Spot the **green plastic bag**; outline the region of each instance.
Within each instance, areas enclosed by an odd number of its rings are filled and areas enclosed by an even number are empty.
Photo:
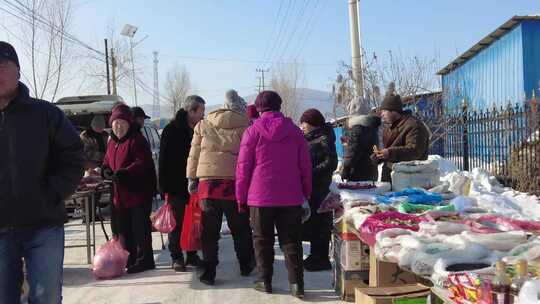
[[[406,202],[399,204],[398,210],[399,212],[404,213],[422,213],[428,211],[455,211],[455,208],[453,204],[444,205],[440,206],[429,205],[417,204],[413,204]]]

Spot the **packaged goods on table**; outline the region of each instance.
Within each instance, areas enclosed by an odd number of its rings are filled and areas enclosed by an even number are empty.
[[[540,240],[537,236],[533,238],[528,240],[528,242],[515,247],[502,259],[508,264],[513,264],[519,260],[524,259],[530,263],[536,264],[540,264]]]
[[[372,215],[366,219],[360,228],[360,233],[363,239],[368,245],[373,246],[376,242],[375,238],[377,233],[384,230],[392,228],[399,228],[416,231],[419,229],[418,224],[426,219],[413,215],[405,214],[398,212],[389,212],[384,212]]]
[[[376,202],[383,204],[408,203],[414,204],[433,205],[440,205],[443,200],[442,196],[440,194],[427,191],[422,189],[416,188],[407,188],[402,191],[388,193],[384,195],[380,195],[376,197]]]
[[[430,160],[424,161],[412,161],[397,163],[393,165],[392,172],[392,190],[399,191],[409,187],[415,187],[429,189],[434,187],[440,184],[440,173],[437,162]]]
[[[404,213],[413,213],[418,214],[423,213],[427,211],[453,211],[455,210],[454,206],[450,204],[446,205],[438,205],[440,206],[433,205],[415,204],[407,202],[402,202],[404,203],[399,204],[398,211]]]
[[[458,236],[464,239],[471,242],[482,245],[491,250],[503,251],[507,252],[518,246],[527,242],[527,236],[525,232],[521,231],[513,231],[496,233],[484,234],[466,231]]]

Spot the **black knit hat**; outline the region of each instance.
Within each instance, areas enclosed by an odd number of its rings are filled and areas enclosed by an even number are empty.
[[[271,111],[280,111],[282,102],[282,100],[278,93],[277,93],[273,91],[264,91],[260,93],[259,93],[255,101],[255,105],[257,109],[258,112],[261,113]]]
[[[0,41],[0,59],[8,60],[13,62],[20,68],[19,60],[16,52],[13,46],[10,44],[4,41]]]
[[[387,95],[384,99],[380,108],[382,110],[392,111],[399,112],[399,113],[403,112],[403,106],[400,95]]]
[[[302,115],[299,122],[303,123],[305,122],[315,127],[320,127],[324,126],[325,122],[326,122],[324,117],[322,113],[318,110],[313,108],[305,111]]]

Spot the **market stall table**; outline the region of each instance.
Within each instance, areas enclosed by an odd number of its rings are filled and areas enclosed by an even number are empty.
[[[81,200],[83,201],[84,207],[84,215],[86,231],[86,244],[74,245],[66,245],[65,248],[78,248],[85,247],[87,251],[87,263],[92,264],[92,256],[95,255],[96,248],[96,235],[95,231],[96,209],[96,197],[100,197],[102,195],[110,192],[110,186],[106,184],[95,184],[93,185],[86,185],[85,189],[75,193],[67,200],[73,200],[77,206]]]

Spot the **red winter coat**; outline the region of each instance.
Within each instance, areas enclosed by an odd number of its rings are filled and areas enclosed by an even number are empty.
[[[120,140],[112,134],[107,146],[107,151],[104,160],[104,167],[109,167],[114,173],[120,169],[127,169],[129,177],[124,180],[118,180],[114,182],[114,205],[118,208],[129,208],[144,204],[151,203],[152,199],[156,192],[156,175],[150,147],[148,142],[140,132],[132,128],[126,136]]]

